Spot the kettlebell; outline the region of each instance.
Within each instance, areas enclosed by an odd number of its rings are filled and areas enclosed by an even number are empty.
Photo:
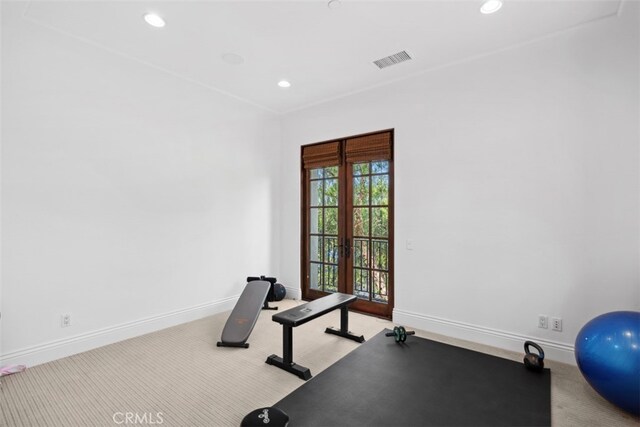
[[[539,345],[534,342],[530,341],[526,341],[524,344],[525,355],[524,360],[524,364],[527,369],[537,372],[541,372],[544,367],[544,351]],[[538,352],[538,354],[532,353],[529,349],[530,346],[534,347]]]

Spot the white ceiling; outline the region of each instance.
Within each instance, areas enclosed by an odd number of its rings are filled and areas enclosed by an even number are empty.
[[[543,0],[506,0],[502,9],[493,15],[482,15],[479,11],[481,0],[411,1],[372,1],[342,0],[339,9],[329,9],[326,1],[181,1],[134,2],[108,1],[59,2],[55,1],[29,2],[24,18],[150,65],[209,88],[226,93],[271,111],[284,113],[400,79],[431,69],[520,44],[582,24],[616,14],[620,5],[618,0],[589,1]],[[380,70],[371,62],[403,50],[409,52],[414,60]],[[149,10],[166,18],[167,26],[159,29],[148,26],[141,17]],[[245,58],[242,65],[230,65],[221,59],[224,53],[235,53]],[[292,83],[292,88],[280,89],[276,83],[285,77]]]

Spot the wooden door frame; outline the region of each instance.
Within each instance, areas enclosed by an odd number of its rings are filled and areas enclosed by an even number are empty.
[[[302,160],[305,147],[319,145],[336,142],[342,143],[343,139],[334,139],[301,146],[300,151],[300,198],[301,202],[300,206],[301,232],[300,245],[301,255],[300,270],[301,296],[303,300],[313,300],[327,295],[329,293],[312,289],[307,286],[307,278],[305,274],[308,268],[305,264],[310,262],[309,241],[308,237],[310,233],[310,219],[307,210],[310,205],[310,189],[308,184],[310,183],[309,170],[305,169],[304,164]],[[338,292],[344,293],[346,288],[345,279],[345,259],[341,254],[338,258]],[[342,206],[346,199],[345,192],[343,188],[343,169],[341,163],[338,167],[338,193],[339,195],[338,206]],[[342,244],[344,230],[340,226],[344,221],[344,214],[341,209],[338,209],[338,243]]]
[[[387,305],[359,299],[349,306],[355,310],[381,317],[391,319],[394,306],[394,296],[395,292],[394,283],[394,226],[394,216],[393,165],[393,161],[389,161],[389,184],[388,225],[389,229],[388,238],[389,251],[388,260],[388,286],[391,291],[388,295]],[[345,283],[346,287],[345,292],[351,294],[353,293],[353,277],[346,277],[345,273]],[[345,269],[353,271],[353,255],[345,260]],[[345,194],[345,212],[353,212],[353,196],[350,203],[346,204],[347,194]],[[347,176],[353,176],[351,172],[352,164],[347,164],[345,167]],[[350,236],[352,245],[354,239],[351,232],[346,231],[346,236]],[[352,194],[352,181],[347,184]],[[370,214],[369,221],[371,226],[373,219]],[[370,285],[373,286],[373,281]],[[347,223],[345,217],[345,224]]]
[[[312,300],[327,295],[328,293],[311,289],[308,285],[306,275],[309,271],[310,251],[309,247],[310,217],[308,213],[310,192],[310,172],[306,169],[302,160],[305,147],[335,142],[342,144],[348,139],[389,132],[391,140],[392,148],[394,143],[394,129],[387,129],[378,131],[338,138],[301,146],[300,151],[300,213],[301,225],[300,252],[301,256],[300,265],[300,272],[301,294],[303,300]],[[389,203],[388,207],[389,247],[388,261],[389,289],[387,304],[376,303],[359,299],[351,305],[354,310],[381,317],[390,319],[395,305],[394,260],[395,260],[394,221],[395,200],[394,191],[394,166],[393,157],[389,161]],[[345,176],[352,166],[345,164],[340,164],[338,168],[339,196],[338,206],[344,206],[344,209],[338,209],[338,244],[342,246],[347,235],[346,229],[347,193],[348,182]],[[346,279],[348,265],[352,265],[353,256],[348,258],[342,255],[344,249],[341,247],[338,265],[338,292],[348,293],[347,282],[352,283],[352,279]],[[351,293],[354,287],[351,285]],[[350,251],[353,253],[353,246]]]

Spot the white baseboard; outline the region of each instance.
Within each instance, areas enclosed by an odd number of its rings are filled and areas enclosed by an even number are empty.
[[[290,287],[285,286],[286,292],[286,298],[290,299],[299,300],[301,299],[301,292],[300,288],[296,288]]]
[[[393,318],[394,323],[455,338],[518,352],[524,353],[523,346],[525,341],[532,340],[539,344],[543,347],[547,359],[569,364],[576,365],[574,354],[574,346],[563,343],[528,337],[508,332],[426,315],[402,310],[394,309]]]
[[[19,365],[34,366],[106,345],[174,326],[232,309],[239,298],[237,295],[212,302],[170,312],[85,333],[71,337],[41,344],[0,355],[0,366],[11,365]]]

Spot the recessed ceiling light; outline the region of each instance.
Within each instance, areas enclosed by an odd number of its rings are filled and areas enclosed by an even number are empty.
[[[244,58],[237,54],[233,53],[226,53],[222,55],[222,59],[227,63],[233,65],[239,65],[243,63],[244,63]]]
[[[502,0],[486,0],[482,5],[480,11],[484,14],[490,14],[495,12],[499,10],[502,6],[503,5]]]
[[[340,0],[330,0],[327,4],[327,6],[331,9],[336,9],[340,7],[341,5],[341,4]]]
[[[282,80],[278,82],[278,86],[282,88],[289,88],[291,85],[292,84],[288,81],[286,80]]]
[[[165,22],[163,18],[156,14],[150,13],[148,13],[144,15],[144,19],[149,25],[160,28],[165,26]]]

